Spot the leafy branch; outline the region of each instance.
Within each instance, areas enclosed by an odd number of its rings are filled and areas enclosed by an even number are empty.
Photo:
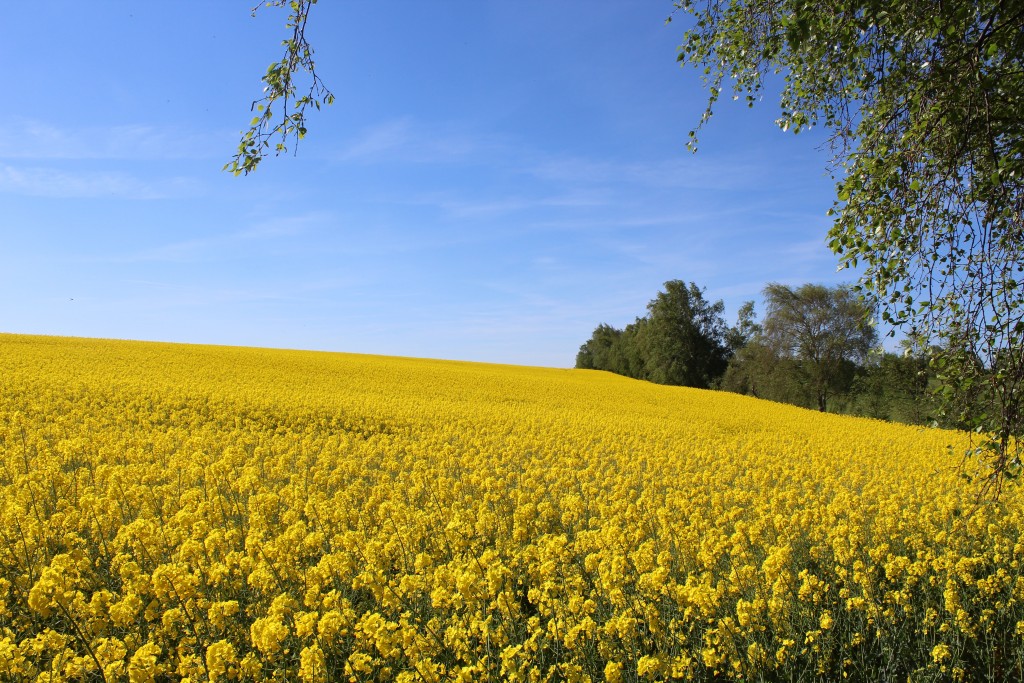
[[[291,36],[281,42],[285,49],[282,60],[270,64],[263,78],[263,97],[253,101],[250,110],[255,113],[248,130],[243,133],[235,157],[223,168],[235,175],[250,174],[272,150],[275,156],[287,152],[292,138],[294,150],[307,131],[306,124],[307,110],[311,107],[319,110],[322,104],[333,104],[335,97],[316,73],[312,47],[305,36],[310,11],[318,0],[263,0],[251,10],[253,17],[261,7],[289,7],[289,15],[286,26]],[[300,96],[296,86],[296,75],[308,73],[310,81],[305,93]],[[280,116],[275,115],[280,104]]]

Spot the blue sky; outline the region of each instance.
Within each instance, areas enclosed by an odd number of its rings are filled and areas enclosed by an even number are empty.
[[[825,243],[833,192],[820,133],[783,134],[774,124],[779,108],[771,93],[753,110],[723,98],[695,156],[685,149],[687,136],[707,101],[697,73],[675,63],[685,23],[664,24],[671,2],[435,0],[431,1],[320,0],[307,33],[316,50],[318,71],[338,101],[314,116],[296,155],[267,159],[253,176],[234,177],[220,169],[231,158],[267,65],[279,57],[285,17],[279,9],[248,16],[253,0],[154,2],[41,0],[0,6],[1,51],[8,66],[7,104],[0,114],[0,221],[4,266],[0,271],[0,331],[311,349],[566,367],[599,322],[622,326],[636,318],[668,279],[692,280],[725,303],[728,321],[768,283],[848,282]]]

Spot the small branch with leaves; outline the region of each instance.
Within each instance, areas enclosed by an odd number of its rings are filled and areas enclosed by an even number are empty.
[[[312,47],[305,36],[310,10],[317,0],[262,0],[252,11],[253,16],[262,7],[288,7],[289,14],[287,25],[291,35],[281,43],[286,49],[281,60],[271,64],[262,78],[264,84],[263,97],[252,102],[251,110],[255,115],[248,130],[243,132],[235,157],[223,168],[235,175],[250,174],[268,154],[279,155],[288,151],[290,143],[294,150],[306,133],[306,114],[310,107],[320,110],[322,104],[333,104],[335,97],[316,73]],[[309,74],[310,82],[304,94],[298,95],[295,78],[303,73]]]

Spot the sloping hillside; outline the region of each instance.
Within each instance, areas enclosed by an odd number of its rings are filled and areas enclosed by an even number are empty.
[[[730,394],[653,385],[603,373],[326,353],[0,335],[0,596],[0,670],[5,676],[121,680],[655,680],[933,680],[1007,680],[1023,673],[1024,599],[1022,493],[1014,488],[996,504],[977,505],[945,449],[965,447],[961,435],[812,412]]]

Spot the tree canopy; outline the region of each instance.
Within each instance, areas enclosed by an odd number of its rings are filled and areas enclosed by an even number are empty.
[[[709,302],[704,298],[702,289],[692,282],[687,286],[681,279],[665,282],[664,288],[648,305],[648,323],[643,345],[649,379],[657,383],[696,387],[708,387],[724,372],[729,355],[725,340],[726,326],[722,317],[724,306],[723,301]]]
[[[798,381],[813,398],[818,409],[825,412],[830,394],[847,389],[852,381],[854,367],[864,362],[878,339],[870,317],[870,312],[849,288],[843,286],[831,288],[822,285],[808,284],[795,288],[772,282],[764,290],[766,314],[763,324],[765,341],[776,357],[796,361]]]

